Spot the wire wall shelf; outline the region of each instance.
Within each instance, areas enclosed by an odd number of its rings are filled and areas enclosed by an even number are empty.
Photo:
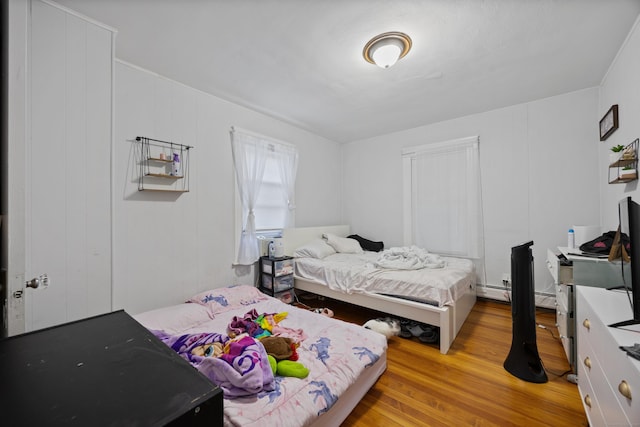
[[[608,180],[609,184],[621,184],[631,182],[638,179],[638,151],[639,139],[635,139],[633,142],[624,147],[624,149],[618,153],[616,153],[617,157],[615,159],[611,159],[608,169],[609,180]]]
[[[177,193],[189,192],[189,168],[190,150],[195,147],[187,145],[145,137],[137,136],[135,140],[139,145],[139,164],[138,191],[145,191]]]

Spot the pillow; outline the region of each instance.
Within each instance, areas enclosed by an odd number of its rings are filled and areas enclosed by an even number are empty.
[[[145,312],[132,316],[135,319],[148,329],[157,330],[161,330],[172,335],[179,335],[185,330],[192,328],[213,318],[208,309],[201,305],[189,303],[185,303],[166,307]]]
[[[361,253],[364,251],[360,245],[356,240],[338,236],[331,234],[322,235],[326,238],[328,244],[338,253]]]
[[[366,239],[356,234],[348,236],[348,238],[354,239],[359,242],[360,246],[366,251],[381,252],[384,248],[384,243],[381,241],[377,242]]]
[[[325,258],[325,257],[336,253],[333,247],[329,245],[322,239],[318,239],[310,242],[296,249],[293,254],[294,257],[305,257],[321,259]]]
[[[188,302],[195,303],[207,307],[212,316],[225,312],[238,307],[245,306],[267,299],[268,297],[253,286],[241,285],[233,286],[213,289],[199,293],[190,298]]]

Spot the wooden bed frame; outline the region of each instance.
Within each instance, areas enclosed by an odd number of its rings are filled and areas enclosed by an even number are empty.
[[[323,284],[296,276],[294,276],[295,288],[338,300],[354,304],[397,316],[440,327],[440,353],[447,354],[460,329],[476,302],[476,287],[473,283],[462,296],[452,305],[441,307],[431,305],[384,295],[359,293],[349,294],[333,290]],[[291,256],[296,248],[315,239],[321,238],[323,233],[330,233],[338,236],[345,237],[350,234],[350,227],[346,225],[334,226],[284,229],[282,235],[285,254]]]

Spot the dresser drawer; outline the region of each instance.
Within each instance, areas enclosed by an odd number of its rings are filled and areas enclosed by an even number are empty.
[[[593,427],[604,426],[606,425],[598,402],[595,396],[590,380],[589,375],[584,372],[586,368],[579,359],[578,363],[579,365],[578,370],[579,374],[579,391],[588,420],[589,426]]]
[[[617,349],[605,353],[600,362],[603,370],[606,370],[609,384],[619,404],[629,421],[631,425],[640,426],[640,376],[637,371],[633,371],[632,366],[632,359],[624,352],[615,347]],[[625,388],[627,393],[631,398],[625,397]],[[612,342],[611,348],[616,344]]]
[[[573,283],[573,272],[571,266],[566,266],[560,265],[560,261],[557,255],[551,250],[547,248],[547,267],[554,280],[554,284],[567,283]]]
[[[267,289],[272,290],[279,292],[293,288],[294,284],[294,278],[292,274],[285,276],[276,277],[266,274],[262,274],[262,286]]]
[[[587,342],[581,342],[578,349],[579,377],[580,389],[584,380],[587,379],[591,389],[591,393],[583,392],[590,395],[592,408],[597,407],[601,413],[603,418],[607,420],[607,425],[628,425],[628,421],[618,400],[612,390],[607,379],[603,367],[592,347]],[[588,405],[583,396],[583,403],[586,405],[585,410]],[[598,424],[591,424],[595,427]]]
[[[567,321],[568,320],[566,312],[559,309],[557,310],[556,311],[556,325],[558,329],[558,333],[559,333],[561,337],[566,337],[568,332],[568,328]]]
[[[582,394],[590,393],[593,406],[594,397],[605,421],[604,425],[640,425],[640,363],[619,349],[619,345],[631,345],[638,340],[637,334],[624,329],[612,328],[607,325],[631,315],[626,294],[602,289],[578,287],[577,302],[577,324],[579,389]],[[601,425],[594,421],[591,426]],[[593,391],[588,393],[587,386]]]
[[[570,290],[569,285],[561,284],[556,284],[556,297],[557,309],[566,313],[570,312],[569,311],[569,294]]]
[[[574,339],[574,335],[571,331],[571,324],[567,314],[568,313],[558,310],[556,312],[556,324],[561,341],[567,358],[571,365],[574,365],[574,351],[575,346]]]
[[[273,259],[267,258],[262,260],[262,268],[264,273],[275,276],[279,276],[291,274],[294,272],[294,262],[293,258]]]

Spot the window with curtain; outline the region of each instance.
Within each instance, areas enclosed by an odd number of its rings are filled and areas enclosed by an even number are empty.
[[[242,217],[238,221],[242,225],[238,233],[237,245],[238,249],[237,264],[250,265],[258,260],[260,253],[258,235],[273,235],[283,228],[294,226],[295,216],[295,182],[298,159],[298,152],[295,146],[247,131],[231,128],[231,139],[237,190],[241,206]]]
[[[435,253],[483,260],[484,256],[483,227],[478,136],[407,148],[403,150],[405,245],[414,244]]]
[[[268,151],[260,190],[255,204],[256,232],[264,232],[270,230],[275,230],[285,228],[288,214],[286,202],[283,198],[283,185],[278,166],[278,160],[272,151]]]

